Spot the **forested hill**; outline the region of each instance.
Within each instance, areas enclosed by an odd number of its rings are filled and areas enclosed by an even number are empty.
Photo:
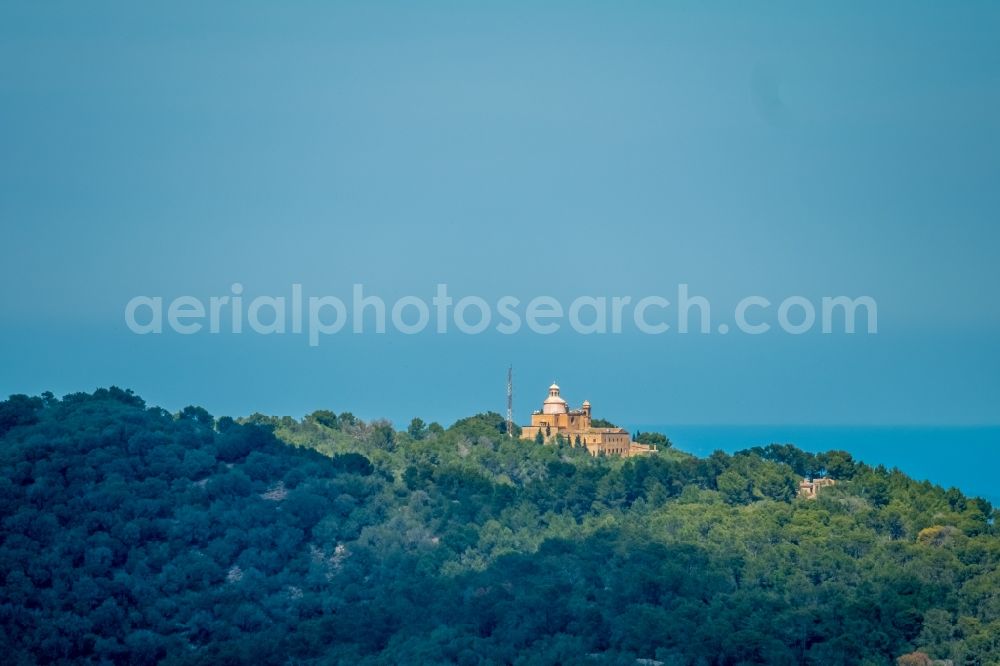
[[[61,398],[16,396],[0,404],[0,661],[16,664],[92,661],[112,663],[577,664],[685,664],[925,664],[950,658],[957,665],[1000,664],[1000,543],[989,503],[854,461],[844,453],[812,455],[784,445],[700,459],[667,448],[655,457],[627,460],[589,458],[579,447],[538,445],[506,438],[499,415],[486,414],[463,419],[446,429],[415,420],[406,431],[323,410],[298,420],[257,415],[237,421],[192,406],[172,415],[128,392],[113,388]],[[795,498],[799,478],[824,473],[839,480],[813,501]]]

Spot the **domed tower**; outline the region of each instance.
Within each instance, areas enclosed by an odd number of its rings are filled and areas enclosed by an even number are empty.
[[[568,406],[566,401],[560,397],[560,389],[558,385],[554,383],[549,388],[549,396],[543,402],[543,406],[542,413],[547,415],[566,414],[568,411]]]
[[[591,426],[591,404],[589,400],[585,400],[582,405],[582,410],[584,413],[584,422],[581,426],[585,429],[589,429]]]

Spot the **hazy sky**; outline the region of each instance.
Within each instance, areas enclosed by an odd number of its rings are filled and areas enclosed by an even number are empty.
[[[298,416],[320,407],[403,421],[414,415],[448,422],[475,411],[503,409],[506,366],[515,366],[518,418],[523,422],[556,379],[571,403],[591,399],[597,415],[628,423],[1000,423],[1000,245],[1000,6],[995,3],[848,3],[708,6],[704,3],[238,3],[214,5],[4,2],[0,18],[0,393],[85,390],[117,383],[173,410],[194,402],[219,415],[260,411]],[[412,293],[428,300],[441,282],[457,297],[614,296],[675,295],[678,282],[709,299],[722,318],[742,296],[873,296],[880,306],[878,335],[535,335],[336,335],[311,349],[302,336],[131,334],[124,324],[123,307],[135,295],[225,295],[236,281],[249,295],[286,295],[293,282],[310,294],[348,295],[354,282],[390,300]]]

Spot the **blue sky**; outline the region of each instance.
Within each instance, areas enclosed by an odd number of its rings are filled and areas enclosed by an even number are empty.
[[[1000,200],[1000,7],[991,3],[769,4],[766,8],[696,3],[263,3],[142,5],[7,2],[0,9],[0,393],[69,392],[115,383],[173,409],[197,402],[219,415],[260,411],[298,416],[321,406],[401,422],[416,414],[447,422],[477,410],[502,409],[506,366],[514,364],[521,421],[555,378],[571,402],[591,399],[597,416],[642,423],[975,424],[1000,422],[1000,317],[996,303]],[[346,294],[356,282],[390,300],[410,293],[429,298],[440,281],[457,295],[501,296],[672,295],[683,282],[723,313],[744,296],[872,295],[879,303],[878,335],[653,336],[343,335],[311,349],[300,336],[133,336],[122,315],[131,296],[225,295],[235,281],[252,294],[285,294],[294,282],[313,294]]]

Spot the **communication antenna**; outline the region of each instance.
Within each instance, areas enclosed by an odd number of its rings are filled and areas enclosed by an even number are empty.
[[[507,376],[507,401],[506,422],[506,426],[508,437],[513,438],[513,395],[512,372],[512,366],[509,366]]]

